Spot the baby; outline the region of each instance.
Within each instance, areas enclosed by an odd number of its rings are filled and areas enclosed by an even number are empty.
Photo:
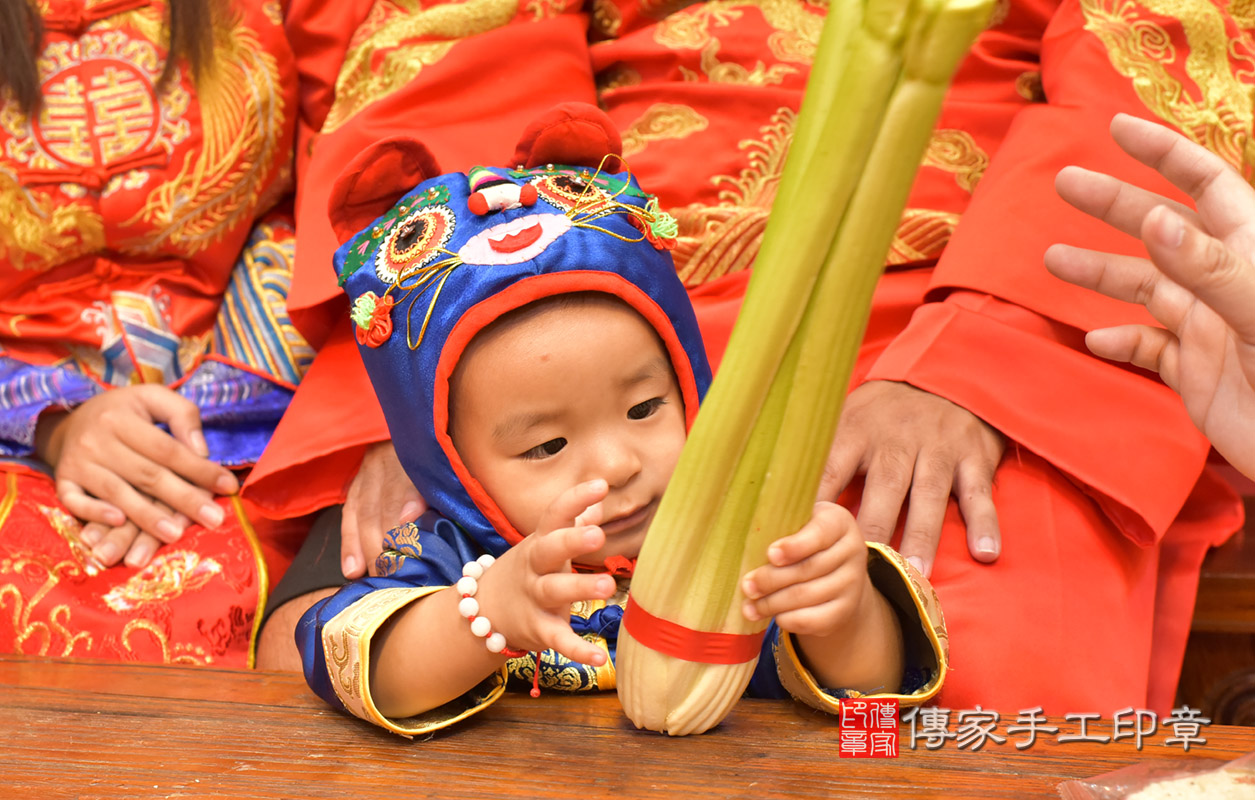
[[[343,242],[336,264],[351,296],[361,349],[403,465],[434,511],[390,533],[374,576],[350,584],[306,613],[296,634],[310,685],[328,701],[396,732],[413,735],[448,725],[491,704],[510,682],[562,690],[614,689],[613,655],[630,573],[710,379],[694,314],[667,252],[674,224],[627,174],[609,174],[596,165],[617,149],[617,136],[598,112],[564,108],[528,129],[511,169],[481,168],[434,178],[434,162],[419,144],[386,141],[357,160],[333,192],[333,219]],[[865,544],[850,514],[837,506],[820,502],[807,526],[769,546],[768,564],[742,577],[747,619],[773,618],[750,689],[758,695],[795,697],[833,711],[838,696],[880,694],[920,703],[937,692],[945,671],[945,635],[933,594],[893,551]]]

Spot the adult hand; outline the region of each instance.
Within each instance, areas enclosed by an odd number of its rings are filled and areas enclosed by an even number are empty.
[[[608,599],[616,590],[615,580],[608,574],[581,574],[572,572],[572,560],[600,549],[605,544],[605,534],[598,526],[577,524],[576,520],[588,507],[602,500],[609,492],[605,480],[594,480],[574,486],[555,499],[543,516],[537,530],[503,554],[481,579],[477,598],[483,611],[492,621],[494,630],[502,634],[512,648],[541,652],[550,648],[577,662],[598,666],[606,662],[606,654],[600,647],[574,633],[570,625],[570,608],[573,603],[591,599]]]
[[[134,523],[128,521],[121,526],[111,527],[94,522],[84,525],[79,538],[92,549],[92,555],[101,567],[107,568],[123,561],[128,567],[139,568],[146,566],[163,543],[150,534],[140,531]],[[176,526],[182,529],[191,523],[184,515],[173,512],[163,504],[157,503],[162,512],[173,515]]]
[[[128,522],[164,543],[180,538],[189,518],[211,528],[223,523],[224,511],[212,501],[214,494],[233,494],[240,488],[232,472],[209,459],[196,406],[167,387],[156,385],[138,385],[118,388],[99,394],[68,413],[43,420],[37,432],[37,455],[53,467],[58,497],[68,511],[83,520],[122,529]],[[170,433],[160,430],[157,423],[167,423]]]
[[[1255,190],[1221,158],[1166,127],[1121,114],[1111,122],[1112,137],[1131,156],[1152,167],[1195,200],[1197,211],[1109,176],[1075,167],[1062,169],[1055,182],[1059,194],[1071,204],[1119,230],[1142,239],[1151,260],[1055,245],[1046,252],[1046,268],[1061,278],[1121,300],[1142,304],[1164,328],[1130,325],[1092,331],[1086,344],[1099,356],[1157,371],[1167,385],[1181,395],[1192,421],[1236,468],[1255,478],[1255,300]]]
[[[360,468],[350,485],[343,509],[341,531],[341,558],[342,572],[347,579],[359,578],[367,573],[376,574],[375,561],[382,551],[382,541],[385,533],[398,525],[416,520],[427,508],[426,503],[406,474],[390,441],[371,444],[367,449]]]
[[[966,524],[969,550],[976,561],[991,562],[998,557],[1001,545],[997,515],[992,498],[993,477],[1006,445],[1001,434],[968,411],[940,397],[899,382],[869,381],[851,392],[846,401],[817,499],[834,501],[857,473],[867,475],[857,522],[867,540],[887,544],[894,532],[901,508],[909,493],[907,517],[899,551],[925,575],[931,574],[949,496],[955,495]]]

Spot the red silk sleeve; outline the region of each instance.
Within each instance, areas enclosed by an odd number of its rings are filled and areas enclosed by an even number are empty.
[[[979,184],[931,279],[928,300],[881,356],[867,377],[907,382],[958,403],[1047,460],[1078,483],[1132,540],[1146,544],[1160,537],[1185,503],[1203,468],[1209,446],[1189,420],[1176,396],[1153,376],[1091,357],[1083,346],[1083,331],[1115,324],[1153,322],[1143,308],[1115,301],[1052,278],[1042,265],[1043,251],[1056,240],[1104,251],[1145,255],[1138,242],[1071,208],[1052,189],[1056,173],[1069,163],[1089,167],[1170,196],[1182,196],[1157,174],[1124,155],[1108,136],[1109,121],[1118,110],[1188,127],[1191,68],[1158,62],[1152,54],[1122,50],[1121,26],[1144,25],[1150,17],[1181,54],[1204,57],[1203,42],[1235,24],[1215,6],[1206,4],[1215,29],[1201,34],[1196,22],[1157,17],[1135,7],[1108,13],[1092,4],[1065,2],[1053,16],[1041,43],[1041,85],[1045,98],[1019,111]],[[1219,124],[1186,131],[1224,154],[1227,130]],[[1222,92],[1227,83],[1214,63],[1207,68]],[[1171,87],[1180,85],[1186,94],[1172,102]],[[1223,69],[1236,70],[1222,54],[1216,61]],[[1134,77],[1157,85],[1135,87]]]

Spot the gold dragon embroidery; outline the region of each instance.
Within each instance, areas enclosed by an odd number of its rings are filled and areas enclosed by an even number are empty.
[[[679,225],[677,244],[673,254],[680,277],[687,286],[695,286],[750,266],[758,251],[762,235],[781,174],[796,120],[796,113],[783,106],[774,113],[769,123],[759,129],[763,139],[744,140],[738,144],[747,154],[748,166],[736,176],[716,176],[712,180],[719,189],[719,203],[713,207],[698,203],[672,211]]]
[[[761,60],[751,69],[732,62],[719,62],[718,55],[720,44],[718,40],[712,38],[701,51],[701,71],[711,83],[749,84],[759,86],[779,84],[789,75],[798,72],[797,68],[784,64],[775,64],[768,68]],[[679,70],[685,81],[699,81],[702,75],[680,65]]]
[[[1147,0],[1139,5],[1131,0],[1081,0],[1087,29],[1100,39],[1116,72],[1131,80],[1132,87],[1147,108],[1163,120],[1180,128],[1189,138],[1215,152],[1235,167],[1248,170],[1255,161],[1255,150],[1251,143],[1252,109],[1254,86],[1242,83],[1237,74],[1237,62],[1244,62],[1248,71],[1255,63],[1241,52],[1228,33],[1224,14],[1209,0]],[[1184,70],[1193,86],[1169,73],[1168,65],[1180,62],[1176,46],[1165,28],[1148,18],[1145,11],[1180,22],[1189,51],[1184,60]]]
[[[796,115],[790,108],[780,108],[760,131],[761,138],[742,141],[739,146],[747,152],[748,166],[737,176],[718,176],[712,179],[719,188],[719,204],[711,206],[698,203],[671,211],[680,226],[673,255],[677,270],[685,286],[696,286],[750,267],[758,253],[796,122]],[[930,209],[906,208],[886,260],[891,265],[928,261],[939,257],[958,223],[960,214]],[[925,161],[954,173],[959,184],[974,186],[989,159],[969,136],[963,132],[942,130]]]
[[[974,190],[989,163],[989,157],[979,146],[970,134],[960,130],[950,129],[936,129],[933,134],[922,162],[924,167],[934,167],[954,174],[956,183],[969,193]]]
[[[676,139],[683,138],[708,127],[709,121],[690,107],[681,105],[659,103],[652,106],[622,133],[623,156],[626,158],[643,150],[650,141],[665,139]]]
[[[105,244],[104,225],[100,215],[87,206],[74,203],[58,203],[48,196],[38,199],[35,194],[22,188],[15,174],[0,166],[0,216],[8,221],[0,227],[0,257],[16,269],[45,269],[103,248]]]
[[[172,179],[155,188],[144,205],[126,225],[142,223],[156,228],[153,232],[122,244],[135,252],[155,252],[168,244],[192,254],[219,240],[224,233],[256,212],[262,189],[282,146],[285,117],[277,61],[261,44],[255,32],[224,13],[218,13],[213,26],[214,66],[198,81],[197,96],[201,111],[203,143],[198,151],[187,156]],[[140,12],[130,14],[151,41],[161,41],[160,19]]]
[[[323,133],[333,132],[364,107],[394,92],[411,81],[425,68],[440,61],[460,39],[504,26],[516,16],[519,7],[518,0],[469,0],[463,3],[438,5],[424,10],[419,0],[380,0],[372,8],[366,19],[355,33],[336,82],[335,101],[322,128]]]
[[[146,604],[168,602],[185,593],[197,591],[222,572],[222,566],[212,558],[204,558],[193,552],[184,550],[168,551],[163,550],[147,566],[124,583],[114,587],[101,598],[109,608],[118,613],[128,613]]]
[[[617,37],[622,23],[622,13],[613,0],[594,0],[592,7],[592,28],[600,37],[611,38]]]
[[[133,644],[139,631],[149,635],[157,645],[161,653],[161,661],[168,664],[205,665],[212,663],[214,658],[201,647],[196,645],[178,643],[172,644],[167,633],[151,621],[144,619],[136,619],[129,622],[122,631],[121,640],[126,650],[133,653],[141,649]]]
[[[756,8],[774,31],[768,38],[768,47],[774,58],[781,61],[808,65],[812,60],[823,24],[823,15],[807,10],[807,4],[791,0],[713,0],[695,7],[690,12],[671,15],[657,24],[654,35],[655,41],[668,48],[702,50],[714,39],[710,29],[727,26],[744,15],[744,9]]]
[[[10,583],[0,586],[0,612],[9,606],[16,653],[42,656],[53,655],[68,657],[76,654],[75,650],[81,643],[84,647],[77,655],[88,655],[93,645],[92,638],[88,632],[70,630],[71,612],[68,605],[60,604],[48,609],[44,619],[35,618],[37,610],[61,580],[78,578],[84,574],[82,566],[74,560],[52,561],[37,555],[23,555],[16,558],[0,560],[0,575],[13,574],[29,578],[42,572],[44,580],[28,599],[16,584]],[[52,652],[53,643],[59,639],[61,643],[60,652]]]

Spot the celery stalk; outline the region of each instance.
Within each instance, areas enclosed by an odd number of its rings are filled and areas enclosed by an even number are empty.
[[[800,528],[808,518],[870,308],[871,298],[952,72],[989,16],[991,0],[868,0],[841,0],[830,10],[776,201],[743,307],[718,376],[697,419],[638,560],[631,594],[647,611],[696,630],[751,634],[766,627],[742,618],[739,577],[766,562],[767,544]],[[618,644],[619,692],[626,713],[638,726],[679,735],[706,730],[721,721],[744,689],[755,665],[705,665],[664,656],[641,645],[624,626]]]

